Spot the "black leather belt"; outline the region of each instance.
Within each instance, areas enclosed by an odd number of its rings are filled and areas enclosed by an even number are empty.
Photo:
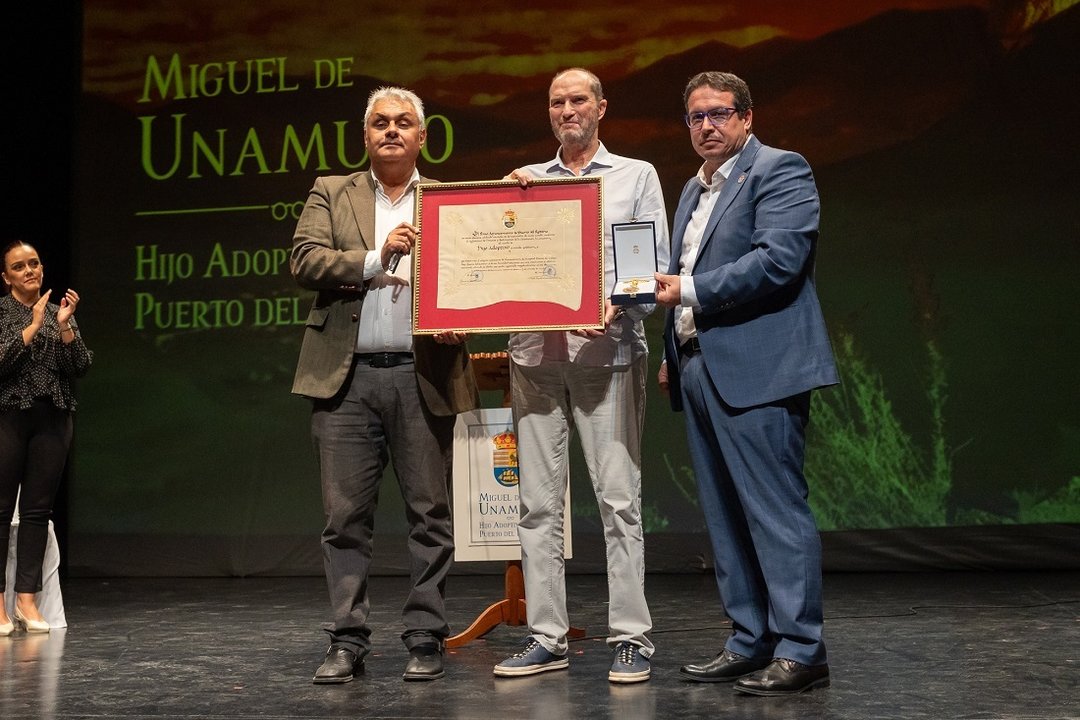
[[[682,356],[690,356],[701,352],[700,343],[698,337],[696,336],[691,338],[681,345],[679,349]]]
[[[354,356],[354,362],[362,363],[374,368],[391,368],[404,364],[413,362],[413,354],[410,352],[383,352],[381,353],[356,353]]]

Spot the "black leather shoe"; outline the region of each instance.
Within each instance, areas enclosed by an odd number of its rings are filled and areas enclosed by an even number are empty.
[[[364,664],[362,659],[353,651],[342,645],[331,645],[327,652],[325,660],[316,672],[313,678],[313,684],[333,684],[346,683],[352,681],[355,675],[363,672]]]
[[[763,658],[755,659],[746,657],[733,652],[726,648],[712,660],[704,663],[686,665],[680,668],[679,672],[683,679],[699,682],[731,682],[767,667],[772,662],[772,658]]]
[[[830,686],[829,668],[827,664],[812,666],[805,665],[788,659],[776,658],[765,669],[737,681],[734,686],[735,690],[744,693],[762,696],[788,695]]]
[[[439,648],[428,646],[418,646],[410,649],[410,657],[406,665],[402,678],[407,681],[427,681],[444,677],[444,668],[442,652]]]

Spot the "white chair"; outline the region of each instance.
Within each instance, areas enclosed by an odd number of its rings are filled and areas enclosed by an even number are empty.
[[[52,628],[66,628],[67,624],[59,578],[60,555],[52,521],[48,524],[48,535],[43,567],[42,589],[37,595],[37,605],[43,617]],[[16,593],[14,587],[16,567],[17,538],[19,526],[18,504],[16,500],[16,508],[10,528],[8,555],[6,559],[6,582],[4,596],[5,609],[9,617],[13,617]]]

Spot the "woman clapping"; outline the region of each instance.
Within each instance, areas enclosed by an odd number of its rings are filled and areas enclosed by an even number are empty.
[[[23,241],[6,244],[2,251],[2,280],[7,293],[0,298],[0,556],[6,564],[12,518],[18,496],[20,521],[15,582],[16,602],[12,619],[0,602],[0,635],[9,635],[18,624],[30,632],[48,632],[50,628],[37,607],[35,594],[41,590],[48,527],[72,436],[75,404],[71,380],[84,375],[92,363],[92,354],[85,346],[74,317],[80,296],[69,288],[57,304],[49,302],[52,291],[43,291],[44,267],[35,249]],[[5,588],[5,573],[0,572],[0,595]]]

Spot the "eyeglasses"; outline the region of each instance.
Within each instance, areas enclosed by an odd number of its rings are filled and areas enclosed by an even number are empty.
[[[696,129],[701,128],[706,117],[714,127],[719,127],[725,124],[731,116],[737,112],[737,109],[732,107],[718,107],[702,112],[696,112],[683,116],[687,126],[692,129]]]

